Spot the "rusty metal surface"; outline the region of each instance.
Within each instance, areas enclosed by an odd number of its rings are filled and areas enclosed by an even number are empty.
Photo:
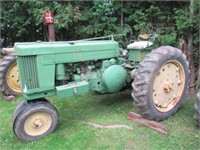
[[[55,37],[54,24],[48,24],[49,36],[49,41],[55,41]]]
[[[160,123],[155,121],[149,120],[143,118],[138,114],[131,112],[129,112],[128,115],[128,119],[129,119],[136,122],[148,127],[152,129],[161,133],[167,134],[168,133],[168,129],[166,125]]]

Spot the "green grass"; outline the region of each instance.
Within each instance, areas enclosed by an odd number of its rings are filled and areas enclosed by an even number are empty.
[[[11,118],[13,110],[22,97],[18,96],[16,101],[12,102],[4,100],[0,100],[0,150],[11,150],[15,149],[26,150],[61,150],[65,149],[74,150],[81,150],[86,149],[97,150],[103,150],[107,149],[116,150],[183,150],[187,149],[194,150],[200,150],[200,130],[196,127],[193,118],[195,97],[188,97],[185,101],[182,108],[173,116],[161,123],[167,125],[169,129],[169,133],[165,135],[127,119],[127,113],[131,111],[137,112],[133,104],[132,98],[130,96],[130,91],[120,93],[99,95],[95,93],[90,93],[61,100],[59,100],[55,97],[48,98],[51,102],[58,110],[60,115],[59,120],[59,125],[53,134],[50,135],[36,141],[30,142],[22,142],[13,134]],[[133,128],[133,130],[123,129],[98,129],[85,123],[85,121],[106,125],[115,124],[124,124]]]

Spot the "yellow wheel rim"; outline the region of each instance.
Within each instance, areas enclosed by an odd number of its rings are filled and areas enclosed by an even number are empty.
[[[16,61],[15,63],[12,64],[8,70],[6,79],[7,79],[8,86],[15,92],[17,93],[21,93],[21,89],[20,85],[19,76],[17,65]]]
[[[184,89],[185,81],[185,75],[183,66],[177,61],[173,60],[174,61],[169,61],[162,66],[157,75],[153,86],[153,98],[154,104],[159,111],[164,112],[170,111],[172,108],[176,106],[176,105],[179,101],[181,96]]]
[[[33,114],[28,117],[25,122],[24,129],[27,134],[31,136],[38,136],[43,134],[50,128],[52,123],[52,119],[50,115],[48,113],[44,112],[37,112]]]
[[[1,56],[0,54],[0,60],[4,59],[3,58],[2,54]]]

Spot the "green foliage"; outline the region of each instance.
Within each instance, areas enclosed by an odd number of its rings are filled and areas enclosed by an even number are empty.
[[[179,33],[180,34],[186,36],[187,36],[188,33],[192,33],[194,38],[194,44],[199,45],[200,38],[199,35],[199,28],[200,12],[199,6],[200,8],[200,1],[194,1],[194,3],[193,4],[184,6],[184,8],[176,8],[174,9],[175,13],[176,17],[175,15],[176,26]]]
[[[2,1],[2,17],[1,21],[2,31],[2,38],[4,38],[7,43],[12,43],[19,41],[26,41],[47,40],[48,34],[47,25],[44,24],[44,12],[49,11],[54,13],[56,40],[74,40],[88,38],[126,33],[129,35],[128,40],[137,39],[137,35],[146,33],[159,35],[159,45],[169,45],[176,46],[179,36],[192,30],[195,37],[194,42],[198,45],[199,37],[198,33],[199,25],[199,4],[195,3],[192,7],[189,7],[189,3],[173,2],[131,1],[124,1],[122,6],[122,1],[110,0],[106,0],[98,1],[100,0],[86,1],[56,1],[26,0],[22,0],[20,1]],[[121,28],[121,23],[128,24],[130,28],[123,26]],[[190,9],[193,8],[193,15],[190,14]],[[130,37],[131,34],[134,37]]]
[[[159,45],[169,45],[177,47],[177,36],[176,32],[172,32],[172,33],[162,35],[161,34],[158,38]]]
[[[131,20],[135,20],[133,21],[137,24],[134,25],[134,29],[137,31],[139,31],[145,28],[147,21],[147,17],[146,13],[142,12],[142,10],[139,10],[137,11],[132,15],[128,18]]]
[[[81,11],[82,9],[82,15],[81,20],[80,20],[75,28],[75,32],[77,36],[78,34],[80,39],[80,37],[82,38],[95,37],[113,34],[113,33],[117,32],[118,29],[116,25],[118,20],[115,16],[112,15],[112,4],[104,1],[93,1],[90,7],[87,7],[87,9],[84,9],[85,6],[83,5],[79,5]]]
[[[177,32],[175,29],[173,17],[174,16],[173,12],[169,12],[170,8],[171,10],[170,6],[162,5],[161,2],[149,2],[149,5],[143,5],[145,6],[138,10],[136,10],[128,17],[127,21],[131,21],[131,20],[135,22],[133,26],[134,30],[139,34],[154,34],[158,36],[157,42],[157,46],[162,45],[168,45],[177,46]],[[144,2],[141,4],[142,6]]]
[[[189,31],[191,31],[193,28],[193,20],[190,13],[189,13],[187,8],[186,12],[182,9],[175,9],[176,16],[175,16],[177,28],[179,30],[183,33],[187,33],[186,32]],[[185,31],[187,31],[185,32],[182,31]]]

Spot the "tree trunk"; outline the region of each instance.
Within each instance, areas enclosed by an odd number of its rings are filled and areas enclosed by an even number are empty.
[[[187,44],[188,57],[187,55],[189,63],[190,75],[190,84],[189,93],[193,95],[193,94],[197,94],[195,93],[196,79],[197,79],[195,69],[193,54],[194,54],[193,41],[193,37],[192,33],[189,33],[187,37],[188,45]]]
[[[189,93],[193,95],[195,94],[196,95],[195,87],[196,85],[196,79],[197,79],[195,71],[194,59],[193,57],[194,53],[193,40],[193,35],[191,30],[187,36],[187,40],[188,44],[187,47],[188,53],[188,57],[190,72],[190,84]],[[193,9],[194,8],[190,7],[190,18],[189,18],[191,21],[194,14]],[[190,6],[192,6],[194,2],[193,0],[190,0]]]
[[[181,38],[179,42],[179,47],[183,52],[186,56],[189,63],[190,75],[190,79],[189,94],[193,95],[196,94],[196,84],[197,76],[196,71],[194,57],[193,59],[194,54],[193,39],[193,35],[191,30],[186,36]],[[192,17],[194,13],[192,8],[191,6],[190,11],[190,17],[188,18],[189,20],[193,18]],[[192,6],[193,4],[193,0],[190,0],[190,5]]]
[[[181,37],[179,41],[179,47],[186,56],[187,57],[187,61],[189,62],[190,75],[190,79],[189,94],[193,95],[196,94],[195,88],[196,84],[197,74],[196,75],[196,70],[194,62],[194,57],[193,59],[194,54],[193,39],[193,35],[191,31],[186,37],[185,39],[185,37]]]

